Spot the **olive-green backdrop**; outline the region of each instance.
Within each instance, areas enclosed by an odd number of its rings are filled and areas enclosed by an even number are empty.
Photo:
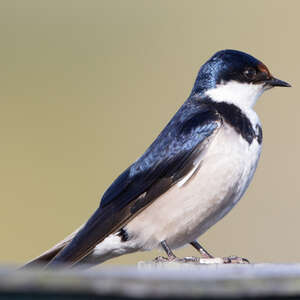
[[[225,218],[212,228],[199,240],[214,254],[220,256],[236,254],[257,262],[300,262],[299,148],[300,68],[299,16],[300,4],[299,0],[279,1],[120,1],[2,0],[0,4],[0,190],[0,234],[1,238],[0,263],[20,264],[41,253],[85,222],[97,206],[101,195],[117,175],[138,158],[158,134],[189,94],[199,67],[215,52],[221,49],[230,48],[246,51],[263,61],[275,76],[292,84],[292,89],[276,88],[264,94],[256,106],[263,125],[264,138],[262,156],[254,179],[244,198]],[[111,264],[133,264],[140,260],[153,258],[158,252],[132,254],[110,261]],[[175,252],[179,255],[196,255],[190,246]]]

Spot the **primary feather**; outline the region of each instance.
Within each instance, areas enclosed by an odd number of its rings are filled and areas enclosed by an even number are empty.
[[[74,264],[91,252],[95,246],[112,233],[116,232],[138,213],[167,190],[190,170],[193,161],[191,161],[190,168],[187,168],[187,163],[197,148],[199,153],[199,146],[218,128],[220,119],[218,113],[205,103],[202,104],[194,101],[187,101],[181,108],[154,142],[142,156],[131,166],[118,177],[104,194],[99,207],[85,225],[72,240],[54,259],[50,264],[65,263]]]

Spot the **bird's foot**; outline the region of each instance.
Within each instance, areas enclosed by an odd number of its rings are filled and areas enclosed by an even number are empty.
[[[199,263],[201,259],[199,257],[195,257],[191,256],[192,257],[185,257],[181,259],[179,259],[183,262],[190,262]]]
[[[225,257],[223,258],[224,264],[249,264],[250,262],[249,260],[241,257],[235,256],[228,256],[230,257]]]
[[[153,261],[153,262],[158,263],[168,263],[173,262],[184,263],[188,263],[209,264],[250,264],[249,260],[246,259],[241,257],[233,256],[225,257],[223,258],[219,257],[207,258],[193,257],[189,257],[179,258],[175,256],[166,257],[158,256]]]
[[[157,257],[153,260],[153,262],[158,263],[162,263],[173,262],[178,261],[178,258],[176,256],[172,256],[168,257],[159,256]]]
[[[230,256],[228,257],[223,257],[225,258],[217,257],[207,257],[203,258],[193,257],[186,257],[178,261],[187,262],[194,262],[202,264],[248,264],[250,263],[249,260],[245,259],[245,258],[234,256]]]
[[[189,257],[179,258],[175,256],[166,257],[158,256],[153,261],[153,262],[158,263],[163,263],[176,262],[181,263],[198,262],[199,264],[200,258],[196,257]]]

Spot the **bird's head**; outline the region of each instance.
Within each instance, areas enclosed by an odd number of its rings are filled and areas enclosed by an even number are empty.
[[[194,87],[192,91],[192,96],[197,94],[210,96],[211,99],[218,102],[230,102],[241,106],[252,107],[258,98],[264,91],[277,86],[284,87],[290,87],[290,84],[281,80],[277,79],[271,75],[267,67],[261,62],[252,56],[243,52],[235,50],[222,50],[213,55],[201,68],[198,74]]]

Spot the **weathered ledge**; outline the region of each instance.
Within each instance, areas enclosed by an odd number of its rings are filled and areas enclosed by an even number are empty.
[[[275,297],[282,299],[300,297],[300,264],[263,264],[227,265],[203,265],[172,263],[167,264],[140,263],[137,267],[105,267],[94,270],[85,271],[81,270],[55,271],[27,270],[20,271],[4,268],[0,268],[0,299],[91,299],[107,299],[111,298],[118,299],[148,299],[171,298],[184,299],[190,298],[213,299],[233,299],[249,297],[264,299]]]

